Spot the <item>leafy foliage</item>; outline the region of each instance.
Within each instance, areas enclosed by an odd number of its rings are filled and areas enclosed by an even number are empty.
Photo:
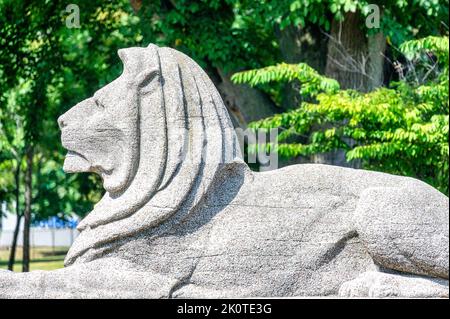
[[[439,21],[448,21],[449,13],[448,2],[444,1],[430,0],[411,1],[405,0],[379,0],[375,1],[359,0],[263,0],[252,1],[240,1],[239,11],[251,16],[261,27],[270,28],[277,24],[283,29],[290,25],[301,26],[316,25],[325,31],[329,31],[332,19],[343,20],[345,13],[360,12],[363,18],[367,17],[372,13],[371,5],[376,4],[380,9],[382,16],[380,20],[380,29],[366,29],[367,34],[382,31],[393,45],[398,45],[415,36],[424,36],[437,33],[440,28],[445,29],[446,25]]]
[[[300,93],[304,96],[316,97],[319,92],[334,93],[339,90],[339,83],[335,80],[322,76],[312,68],[305,63],[295,64],[280,63],[276,65],[258,69],[235,73],[231,78],[231,80],[238,84],[245,83],[254,86],[265,84],[272,82],[280,82],[298,80],[302,85],[300,91]]]
[[[277,145],[262,145],[258,147],[275,148],[282,157],[305,156],[344,148],[348,160],[360,159],[365,168],[379,170],[391,173],[417,177],[433,185],[448,195],[448,164],[449,156],[448,135],[449,131],[448,72],[448,38],[427,37],[423,39],[406,42],[399,49],[410,58],[426,53],[427,59],[435,59],[434,68],[438,70],[437,75],[420,85],[405,81],[394,83],[391,88],[383,88],[367,93],[361,93],[353,90],[327,91],[315,77],[303,76],[304,85],[315,86],[314,92],[319,92],[314,103],[302,103],[299,108],[251,124],[254,129],[280,128]],[[289,67],[283,65],[242,73],[234,79],[254,85],[271,81],[278,81],[294,78],[291,74],[280,72],[265,77],[260,75],[274,69],[297,69],[296,64]],[[307,143],[292,142],[296,136],[310,136]]]

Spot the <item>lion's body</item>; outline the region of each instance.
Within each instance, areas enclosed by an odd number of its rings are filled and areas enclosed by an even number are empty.
[[[322,165],[297,165],[270,172],[253,173],[240,169],[226,169],[201,207],[182,223],[172,228],[165,229],[164,233],[155,238],[151,234],[141,235],[116,248],[106,256],[134,261],[156,274],[177,279],[168,293],[172,297],[220,297],[336,295],[342,284],[367,271],[375,270],[384,264],[375,265],[364,240],[360,238],[356,217],[358,204],[361,194],[369,188],[389,187],[403,189],[423,187],[430,193],[438,191],[414,179],[373,172]],[[436,193],[444,209],[432,212],[445,220],[446,197]],[[417,227],[394,219],[386,221],[386,234],[393,220],[396,227]],[[416,236],[416,245],[427,239],[425,232]],[[448,250],[443,245],[440,251],[432,252],[448,257]],[[411,266],[409,272],[422,273],[419,268]],[[443,277],[448,277],[448,271],[439,273]],[[400,247],[396,254],[403,254]]]

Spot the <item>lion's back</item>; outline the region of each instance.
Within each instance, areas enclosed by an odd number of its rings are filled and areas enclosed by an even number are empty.
[[[269,172],[248,174],[239,186],[239,177],[228,174],[223,184],[218,184],[214,194],[210,194],[204,216],[211,216],[205,224],[209,234],[204,255],[199,261],[191,280],[198,285],[187,286],[179,294],[188,296],[190,291],[197,291],[201,287],[210,294],[216,290],[218,296],[226,297],[227,286],[234,292],[241,286],[242,296],[331,295],[336,293],[341,283],[354,277],[373,263],[353,233],[351,215],[356,203],[355,196],[347,194],[342,185],[344,172],[323,166],[298,165]]]
[[[178,293],[185,296],[202,291],[221,297],[227,297],[227,291],[241,291],[242,296],[332,295],[336,294],[342,283],[373,267],[373,262],[356,233],[352,218],[362,190],[372,187],[397,187],[411,183],[412,179],[380,173],[324,165],[302,164],[262,173],[247,173],[244,178],[238,174],[227,173],[223,183],[218,183],[215,191],[209,196],[205,221],[209,240],[205,244],[204,257],[200,258],[190,284]]]

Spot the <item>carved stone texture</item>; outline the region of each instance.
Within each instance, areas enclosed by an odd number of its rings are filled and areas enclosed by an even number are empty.
[[[124,65],[123,75],[59,117],[63,146],[69,150],[64,165],[65,172],[94,172],[102,177],[106,194],[79,226],[81,233],[72,246],[65,260],[66,268],[50,272],[39,271],[17,274],[5,271],[0,272],[0,298],[103,298],[218,297],[364,296],[379,297],[448,297],[449,229],[448,198],[428,185],[415,179],[368,171],[316,164],[295,165],[272,171],[259,173],[252,172],[242,160],[232,125],[223,103],[213,84],[197,64],[187,56],[172,49],[151,45],[146,48],[131,48],[118,50]]]

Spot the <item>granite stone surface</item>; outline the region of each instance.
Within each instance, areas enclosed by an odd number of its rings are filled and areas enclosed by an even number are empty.
[[[175,50],[151,45],[145,48],[131,48],[118,50],[125,69],[121,76],[59,117],[62,144],[68,151],[63,167],[66,172],[92,172],[101,175],[106,194],[79,225],[80,234],[68,252],[63,270],[22,273],[0,271],[0,298],[169,298],[338,296],[347,297],[448,297],[449,241],[449,202],[447,197],[430,186],[418,180],[376,172],[316,164],[301,164],[266,172],[252,172],[243,161],[228,113],[216,89],[205,73],[192,59]]]

